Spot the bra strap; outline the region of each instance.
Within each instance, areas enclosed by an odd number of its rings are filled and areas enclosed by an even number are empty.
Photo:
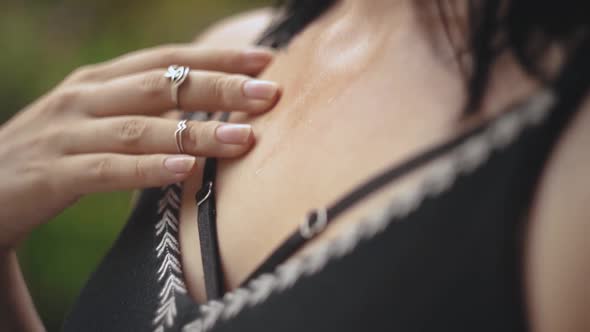
[[[344,212],[353,206],[394,181],[400,178],[419,167],[445,154],[471,137],[480,133],[487,127],[483,124],[441,145],[439,145],[399,165],[396,165],[375,176],[363,184],[342,197],[327,209],[319,209],[311,212],[301,226],[290,234],[287,240],[278,247],[241,285],[245,285],[253,279],[265,273],[270,273],[280,264],[284,262],[311,239],[323,231],[330,223]]]
[[[216,213],[215,184],[217,163],[217,159],[213,158],[208,158],[204,166],[202,185],[195,198],[198,211],[197,218],[202,264],[205,282],[206,295],[208,300],[212,300],[220,298],[225,293],[224,282],[224,275],[222,270],[216,223]],[[224,122],[228,119],[230,113],[224,113],[220,120]]]
[[[313,237],[318,234],[338,216],[367,197],[419,167],[442,156],[472,137],[481,133],[490,125],[489,121],[447,142],[437,146],[401,164],[390,168],[379,174],[347,194],[328,208],[314,211],[308,215],[307,219],[300,228],[294,231],[242,284],[243,287],[253,279],[265,273],[271,273],[294,254]],[[559,97],[556,102],[549,105],[549,116],[544,127],[544,135],[539,139],[538,144],[546,148],[537,165],[545,163],[560,136],[580,107],[590,87],[590,66],[587,62],[590,57],[590,40],[578,47],[578,52],[566,63],[560,74],[555,80],[549,90]],[[523,107],[527,107],[527,101],[524,105],[516,105],[510,112],[517,112]]]

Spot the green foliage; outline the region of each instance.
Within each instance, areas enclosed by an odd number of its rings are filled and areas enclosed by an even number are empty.
[[[270,4],[271,0],[246,1],[234,0],[178,0],[174,1],[138,0],[93,0],[89,1],[69,0],[5,0],[0,11],[0,43],[3,47],[0,56],[0,70],[5,78],[0,81],[0,123],[9,118],[62,80],[67,74],[80,65],[104,61],[133,50],[165,43],[189,42],[203,28],[222,17],[251,8]],[[19,251],[22,266],[38,309],[49,331],[57,331],[65,314],[88,277],[114,240],[123,225],[130,210],[130,193],[115,193],[89,196],[34,232]],[[32,209],[36,202],[31,202]]]

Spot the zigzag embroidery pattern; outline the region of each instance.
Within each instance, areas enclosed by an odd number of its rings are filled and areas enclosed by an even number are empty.
[[[175,184],[163,188],[164,195],[158,204],[158,213],[162,218],[155,224],[156,235],[160,241],[155,249],[157,257],[161,262],[157,273],[158,280],[163,286],[159,294],[159,304],[153,322],[155,327],[154,332],[165,332],[166,328],[172,327],[177,314],[176,299],[176,293],[186,294],[186,287],[182,279],[182,268],[179,259],[180,251],[178,239],[178,215],[180,204],[179,194],[181,191],[181,184]]]

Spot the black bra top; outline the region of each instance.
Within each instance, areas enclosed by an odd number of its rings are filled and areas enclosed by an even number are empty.
[[[320,233],[340,214],[392,182],[429,162],[442,156],[468,139],[476,135],[487,127],[483,125],[445,143],[435,147],[399,165],[394,166],[381,173],[376,175],[344,196],[332,205],[327,208],[318,209],[310,212],[306,221],[301,227],[292,232],[290,236],[262,262],[254,272],[243,282],[242,287],[264,273],[270,273],[289,258],[308,241]],[[208,158],[204,169],[202,187],[196,194],[195,199],[198,209],[197,225],[199,230],[201,253],[207,296],[209,300],[215,300],[220,298],[225,294],[223,272],[221,268],[221,260],[216,230],[215,185],[217,162],[216,158]],[[543,91],[535,98],[541,100],[535,102],[546,103],[552,102],[553,94],[549,91]],[[225,113],[221,121],[227,121],[229,113]]]
[[[242,286],[264,273],[272,272],[280,264],[284,262],[289,258],[308,241],[321,232],[336,217],[366,197],[420,166],[443,155],[475,134],[480,128],[478,128],[446,143],[432,149],[401,165],[394,165],[384,172],[375,176],[334,203],[332,206],[311,211],[305,223],[291,234],[244,282]],[[213,300],[220,298],[225,292],[224,281],[216,229],[215,188],[215,182],[217,167],[217,161],[213,158],[208,158],[204,170],[202,187],[197,193],[195,199],[198,209],[197,221],[200,240],[200,251],[202,260],[207,298]],[[274,48],[279,48],[287,44],[294,35],[303,27],[331,5],[334,1],[324,0],[318,4],[321,10],[294,12],[289,19],[281,19],[270,27],[257,44],[267,44]],[[228,121],[230,113],[224,113],[220,121]]]
[[[215,225],[215,190],[216,160],[206,161],[203,186],[197,195],[199,231],[208,303],[196,304],[188,294],[182,271],[178,233],[181,185],[144,190],[122,233],[90,279],[64,322],[64,331],[306,331],[361,331],[368,330],[426,331],[526,331],[528,327],[523,294],[521,237],[526,217],[544,167],[558,139],[578,109],[583,97],[562,89],[587,73],[578,71],[578,64],[590,57],[590,50],[582,50],[555,82],[490,121],[371,177],[328,207],[312,207],[308,220],[263,262],[241,287],[229,293],[224,290]],[[390,204],[308,254],[285,262],[297,248],[326,227],[342,212],[411,171],[432,164],[419,186],[391,199]]]

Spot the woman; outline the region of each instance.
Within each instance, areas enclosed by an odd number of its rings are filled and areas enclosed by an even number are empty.
[[[586,331],[590,326],[584,304],[588,302],[586,245],[588,184],[583,172],[590,155],[585,151],[590,115],[584,102],[590,80],[588,23],[578,4],[546,1],[493,1],[466,2],[373,0],[289,1],[263,34],[270,14],[261,11],[226,22],[200,40],[210,46],[248,40],[248,34],[262,33],[261,44],[283,48],[260,78],[277,81],[285,90],[273,111],[259,115],[210,116],[233,123],[250,123],[258,140],[246,157],[234,160],[198,160],[199,169],[180,186],[144,191],[124,231],[85,288],[65,323],[66,331],[260,331],[390,330],[411,331]]]

